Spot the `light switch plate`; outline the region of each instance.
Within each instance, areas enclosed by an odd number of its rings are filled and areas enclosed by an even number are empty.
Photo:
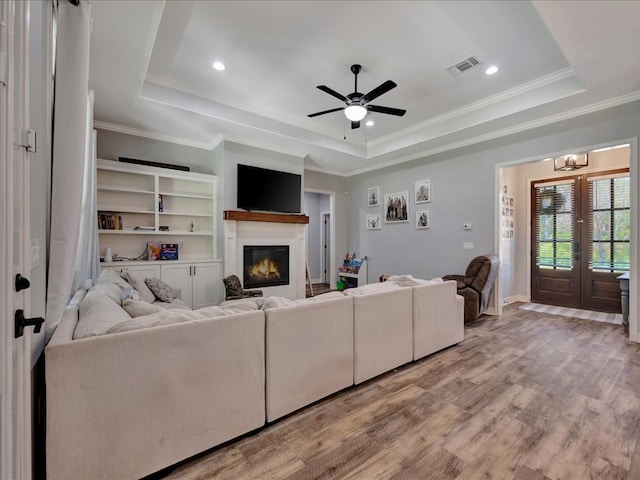
[[[467,223],[463,224],[463,229],[466,230],[472,230],[473,226],[473,224],[471,223]]]
[[[463,245],[463,249],[468,250],[473,250],[474,248],[474,244],[471,242],[464,242]]]

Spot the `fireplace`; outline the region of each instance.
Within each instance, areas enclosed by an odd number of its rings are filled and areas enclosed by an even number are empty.
[[[276,246],[266,245],[245,245],[243,248],[243,285],[245,289],[276,286],[283,285],[289,285],[289,246],[285,245]]]

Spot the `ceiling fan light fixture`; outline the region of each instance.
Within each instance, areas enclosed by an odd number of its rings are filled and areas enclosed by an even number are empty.
[[[359,122],[365,117],[367,113],[367,109],[362,106],[358,105],[350,105],[344,109],[345,116],[352,122]]]

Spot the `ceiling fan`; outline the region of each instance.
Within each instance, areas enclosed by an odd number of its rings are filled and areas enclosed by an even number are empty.
[[[388,80],[364,95],[358,91],[357,84],[357,77],[362,67],[358,64],[355,64],[350,67],[351,71],[355,76],[355,83],[354,92],[345,96],[324,85],[317,86],[317,88],[345,102],[346,106],[319,112],[307,115],[313,117],[342,110],[344,110],[346,116],[351,122],[351,129],[360,128],[360,121],[366,116],[368,112],[373,112],[401,116],[405,114],[407,110],[367,104],[371,101],[397,86],[395,82]]]

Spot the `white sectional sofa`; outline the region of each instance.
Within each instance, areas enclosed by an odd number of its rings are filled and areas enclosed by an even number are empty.
[[[63,319],[46,348],[47,428],[47,475],[49,479],[126,479],[143,477],[255,429],[333,393],[463,340],[463,303],[456,295],[455,282],[425,282],[404,276],[388,282],[296,301],[272,298],[254,299],[252,306],[243,302],[191,311],[168,310],[132,319],[118,304],[113,287],[93,287],[86,297],[80,291],[68,306]],[[86,326],[87,317],[101,322],[98,331]],[[74,340],[79,331],[105,333]]]

